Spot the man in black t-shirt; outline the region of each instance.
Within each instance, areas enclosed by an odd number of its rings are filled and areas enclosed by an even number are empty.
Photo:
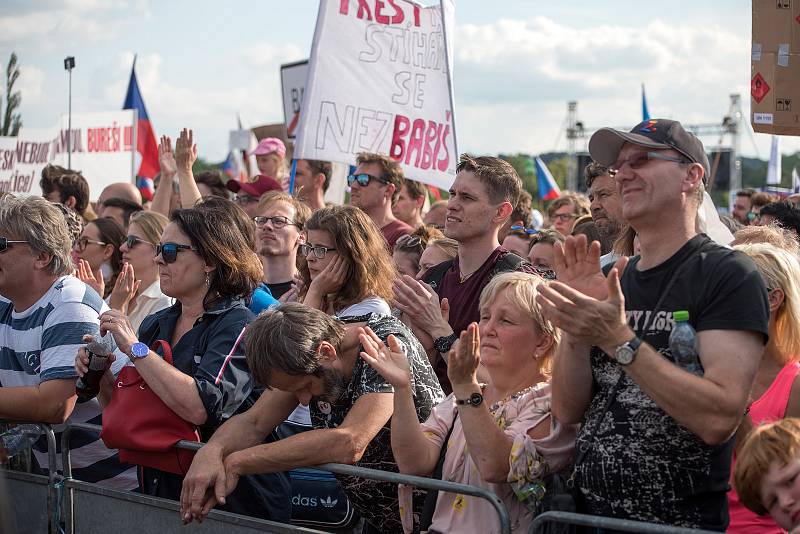
[[[589,146],[593,160],[610,168],[621,196],[623,218],[636,230],[641,246],[641,256],[619,259],[606,278],[599,268],[599,243],[594,243],[587,255],[585,238],[568,238],[563,251],[556,253],[556,269],[559,281],[541,289],[538,299],[544,314],[565,332],[553,368],[553,415],[563,423],[584,422],[578,439],[575,480],[589,514],[724,531],[728,522],[726,493],[729,488],[732,436],[744,414],[751,385],[767,339],[769,310],[765,286],[753,263],[744,255],[717,244],[696,231],[698,209],[704,197],[704,181],[709,165],[701,142],[675,121],[658,119],[643,122],[628,133],[605,128],[592,135]],[[686,310],[696,333],[698,359],[703,371],[694,375],[677,362],[668,344],[675,311]]]
[[[297,255],[299,245],[305,241],[304,226],[311,214],[310,208],[302,202],[282,191],[269,191],[261,197],[256,213],[256,249],[263,264],[264,282],[274,298],[278,299],[292,288],[293,278],[297,271]]]
[[[390,419],[393,411],[393,387],[361,358],[360,333],[372,331],[385,345],[390,334],[396,338],[409,360],[417,415],[420,423],[427,419],[433,406],[443,401],[444,395],[422,347],[407,327],[394,317],[371,314],[363,317],[349,317],[347,325],[318,310],[296,303],[288,303],[262,313],[248,328],[245,343],[248,364],[257,382],[270,386],[249,411],[232,418],[218,429],[207,445],[198,452],[184,481],[181,506],[184,519],[200,518],[224,496],[218,487],[216,496],[205,494],[222,478],[227,480],[226,493],[233,490],[240,476],[251,473],[267,473],[334,462],[397,472],[397,466],[392,452]],[[396,484],[340,475],[340,482],[350,501],[372,527],[368,532],[402,533]],[[264,438],[297,407],[298,403],[309,406],[314,430],[294,435],[273,443],[262,444]],[[423,504],[421,496],[414,501]]]

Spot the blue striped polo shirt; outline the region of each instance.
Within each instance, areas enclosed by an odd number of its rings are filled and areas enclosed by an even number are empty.
[[[96,292],[74,276],[65,276],[57,279],[47,292],[27,310],[17,312],[10,301],[0,295],[0,387],[15,387],[36,386],[49,380],[77,378],[74,363],[78,349],[84,345],[82,338],[85,334],[99,335],[99,314],[109,308]],[[123,490],[133,489],[138,486],[135,468],[119,463],[115,450],[107,449],[96,434],[73,430],[71,441],[73,477],[90,482],[98,482],[107,487]],[[101,411],[97,399],[76,405],[67,422],[101,424]],[[39,466],[47,470],[46,442],[43,437],[33,448]],[[58,447],[59,470],[61,467],[61,433],[64,425],[54,425]],[[112,369],[116,374],[128,359],[119,352]]]

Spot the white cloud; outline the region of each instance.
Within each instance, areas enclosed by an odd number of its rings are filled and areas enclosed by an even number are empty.
[[[20,91],[23,96],[26,103],[37,102],[42,99],[45,79],[45,72],[38,68],[31,66],[20,66],[20,75],[14,88]]]
[[[589,126],[636,124],[640,118],[640,84],[645,82],[651,115],[673,117],[686,122],[719,122],[727,109],[729,93],[739,91],[746,100],[749,77],[749,36],[699,22],[675,26],[656,20],[643,27],[605,26],[577,29],[540,16],[529,20],[499,20],[488,24],[457,26],[455,34],[456,63],[455,67],[456,109],[461,143],[464,147],[479,146],[488,151],[527,151],[552,150],[557,133],[553,126],[562,123],[566,115],[566,101],[579,101],[579,117]],[[560,148],[566,147],[562,134]]]

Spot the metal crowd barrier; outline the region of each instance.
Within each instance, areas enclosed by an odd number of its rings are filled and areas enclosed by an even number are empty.
[[[124,532],[118,528],[121,523],[105,523],[105,530],[95,530],[75,513],[75,503],[79,504],[79,509],[87,509],[107,520],[114,511],[109,502],[102,502],[109,498],[129,504],[153,506],[155,508],[140,510],[144,514],[154,515],[156,510],[168,510],[176,532],[186,533],[186,527],[181,527],[179,519],[179,504],[174,501],[133,493],[106,489],[95,484],[89,484],[72,479],[69,442],[72,429],[80,429],[100,433],[101,426],[82,423],[67,424],[61,438],[64,485],[63,513],[66,521],[66,534],[90,534],[106,532],[108,524],[115,524],[115,532]],[[503,502],[491,491],[473,486],[445,481],[347,465],[331,463],[313,467],[338,474],[414,486],[421,488],[462,494],[485,499],[491,503],[499,517],[502,534],[511,534],[510,519]],[[224,534],[237,534],[250,532],[313,533],[318,531],[290,525],[252,518],[214,510],[200,526],[210,528],[202,531]],[[138,514],[130,514],[137,532],[149,530],[142,522],[149,518]],[[199,450],[205,443],[181,441],[175,446],[190,450]],[[160,523],[156,528],[159,533],[168,532]],[[230,530],[234,526],[246,528]]]
[[[55,434],[50,424],[38,423],[16,422],[14,423],[37,426],[46,437],[48,461],[50,467],[46,476],[23,472],[6,470],[2,473],[8,482],[5,487],[6,499],[10,504],[9,511],[20,512],[13,515],[24,515],[26,528],[32,526],[41,532],[42,525],[52,533],[57,533],[58,504],[57,473],[57,452]],[[47,516],[41,516],[41,494],[45,493],[46,509]],[[15,491],[8,491],[11,485]]]
[[[550,523],[566,524],[584,527],[606,529],[615,531],[648,534],[715,534],[710,531],[643,522],[638,521],[557,511],[550,511],[538,515],[534,520],[528,534],[538,534],[541,528]]]

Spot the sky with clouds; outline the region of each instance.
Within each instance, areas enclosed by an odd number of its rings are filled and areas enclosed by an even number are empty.
[[[672,0],[669,4],[631,0],[548,2],[540,0],[456,0],[454,87],[459,150],[477,153],[542,152],[567,149],[564,128],[568,100],[578,101],[578,117],[589,127],[634,125],[641,119],[640,86],[645,83],[651,116],[679,119],[685,123],[719,123],[729,108],[729,93],[741,93],[745,120],[749,112],[751,7],[747,0]],[[157,134],[176,135],[183,126],[193,127],[202,157],[222,161],[227,151],[228,131],[235,128],[237,112],[246,127],[283,121],[278,66],[308,57],[319,3],[311,0],[244,2],[113,0],[4,0],[0,6],[0,58],[4,69],[9,53],[16,51],[22,66],[20,81],[23,120],[26,127],[51,127],[67,109],[67,78],[62,58],[75,55],[77,65],[73,73],[73,112],[121,109],[135,53],[140,87]],[[768,158],[770,136],[751,133],[747,124],[740,143],[744,155]],[[782,152],[800,151],[799,138],[783,137]],[[720,138],[704,138],[707,146],[717,145]]]

